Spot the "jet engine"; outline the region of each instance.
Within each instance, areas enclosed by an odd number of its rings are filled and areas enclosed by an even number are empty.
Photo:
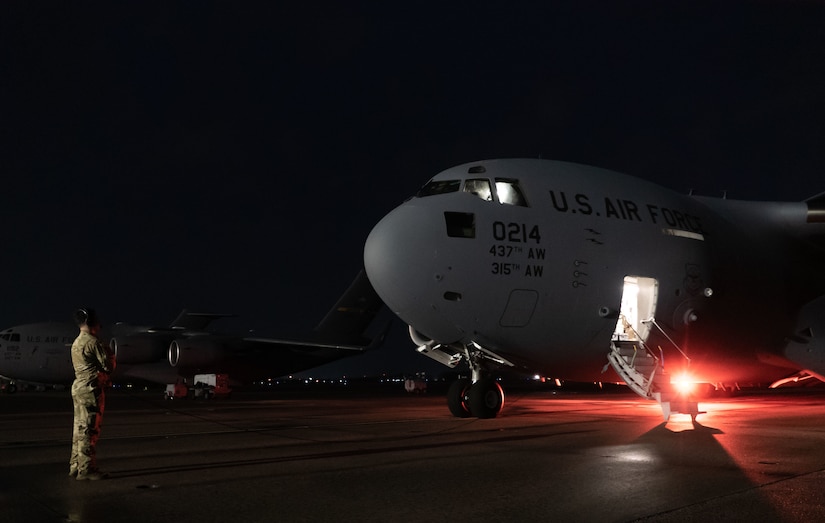
[[[223,353],[222,345],[211,336],[205,336],[203,337],[197,337],[177,339],[172,341],[168,348],[167,355],[168,361],[172,367],[181,368],[200,368],[219,363],[222,359]]]
[[[119,364],[139,364],[148,363],[162,359],[165,351],[165,341],[156,336],[146,335],[138,335],[134,334],[125,336],[111,338],[109,346]]]

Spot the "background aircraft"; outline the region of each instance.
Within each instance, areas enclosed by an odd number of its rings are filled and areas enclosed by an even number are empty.
[[[306,340],[291,340],[220,334],[206,330],[212,321],[229,315],[183,312],[167,328],[147,327],[118,323],[104,331],[103,337],[117,356],[116,379],[136,378],[161,383],[175,382],[178,377],[191,377],[196,373],[224,372],[235,382],[281,376],[310,368],[376,347],[382,343],[389,321],[380,328],[374,321],[384,306],[362,270],[343,295]],[[69,384],[75,379],[68,349],[79,331],[72,322],[29,323],[0,331],[0,376],[12,380],[51,384]]]
[[[495,417],[504,404],[504,393],[490,371],[499,366],[531,369],[551,376],[584,381],[617,381],[608,366],[640,396],[661,401],[666,418],[671,408],[696,415],[695,403],[676,405],[673,384],[682,381],[719,384],[772,383],[778,380],[825,376],[825,194],[800,203],[747,202],[680,194],[637,178],[588,166],[544,160],[514,159],[475,162],[455,167],[436,175],[413,197],[384,217],[373,229],[365,245],[365,268],[375,289],[392,311],[405,321],[418,351],[452,367],[465,360],[472,371],[472,379],[455,382],[448,396],[449,409],[457,416]]]

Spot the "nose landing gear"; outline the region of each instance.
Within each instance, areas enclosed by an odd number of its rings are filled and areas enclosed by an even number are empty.
[[[492,378],[483,378],[472,385],[469,392],[470,411],[475,416],[479,418],[495,418],[504,406],[504,391],[500,384]]]
[[[472,382],[468,379],[459,379],[452,384],[448,390],[447,397],[448,408],[453,416],[461,418],[466,418],[471,416],[469,401],[469,392],[472,386]]]
[[[457,417],[464,418],[468,417],[487,418],[495,418],[504,406],[504,391],[500,384],[493,378],[483,378],[473,383],[468,379],[460,379],[453,383],[448,392],[447,401],[450,412]]]
[[[493,357],[492,353],[485,351],[479,346],[474,344],[464,348],[464,354],[472,373],[472,379],[458,379],[449,389],[447,399],[449,410],[454,416],[464,418],[468,417],[487,418],[495,418],[502,409],[504,404],[504,392],[502,386],[493,378],[485,375],[484,362],[490,360],[498,364],[511,364],[502,358]]]

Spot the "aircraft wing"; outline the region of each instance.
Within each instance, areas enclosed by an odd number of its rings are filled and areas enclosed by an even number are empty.
[[[319,341],[297,340],[283,340],[279,339],[250,337],[242,338],[242,342],[254,344],[268,345],[293,350],[331,349],[344,351],[363,352],[379,347],[383,342],[392,323],[391,318],[385,325],[381,332],[377,335],[367,344],[360,345],[354,344],[345,344]]]
[[[175,330],[192,331],[204,331],[212,321],[222,318],[234,317],[234,314],[206,313],[191,312],[185,309],[180,312],[176,319],[171,323],[170,328]]]

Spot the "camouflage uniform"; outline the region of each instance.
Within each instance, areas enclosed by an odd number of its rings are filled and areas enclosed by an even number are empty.
[[[76,377],[71,389],[74,406],[74,421],[70,467],[70,474],[85,474],[97,470],[95,447],[100,433],[100,426],[104,409],[104,390],[115,363],[101,342],[89,332],[81,331],[71,346],[71,357]]]

